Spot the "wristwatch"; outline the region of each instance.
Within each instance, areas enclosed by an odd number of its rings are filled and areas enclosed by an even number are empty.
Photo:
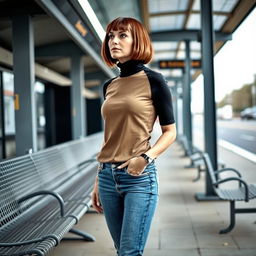
[[[147,154],[143,153],[144,154],[139,155],[144,158],[149,165],[154,159],[148,156]]]

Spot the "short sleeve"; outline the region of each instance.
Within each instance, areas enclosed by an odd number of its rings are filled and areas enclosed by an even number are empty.
[[[149,69],[145,70],[145,71],[148,77],[150,83],[153,103],[157,114],[159,118],[160,125],[167,125],[175,123],[174,115],[173,110],[172,97],[171,92],[164,77],[159,73],[153,71]]]

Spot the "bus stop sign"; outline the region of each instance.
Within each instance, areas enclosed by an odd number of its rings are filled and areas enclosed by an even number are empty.
[[[158,61],[158,65],[160,69],[184,69],[185,67],[185,60],[173,59],[175,60],[162,60]],[[191,68],[197,69],[201,68],[201,60],[191,60]]]

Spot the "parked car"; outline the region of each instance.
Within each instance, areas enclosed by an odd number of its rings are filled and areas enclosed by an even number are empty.
[[[242,119],[256,119],[256,106],[251,107],[247,108],[242,111],[241,111],[240,115]]]

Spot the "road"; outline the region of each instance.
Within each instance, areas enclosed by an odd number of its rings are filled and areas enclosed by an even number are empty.
[[[217,128],[218,138],[229,142],[235,145],[252,153],[256,154],[256,121],[249,121],[251,120],[246,121],[234,120],[235,121],[229,120],[231,121],[218,121],[217,124]]]
[[[217,120],[217,138],[226,141],[236,146],[254,154],[256,154],[256,121],[248,120]],[[193,130],[194,128],[193,134],[196,134],[197,138],[203,135],[203,120],[201,116],[197,115],[193,117]],[[192,138],[196,140],[195,136]]]

